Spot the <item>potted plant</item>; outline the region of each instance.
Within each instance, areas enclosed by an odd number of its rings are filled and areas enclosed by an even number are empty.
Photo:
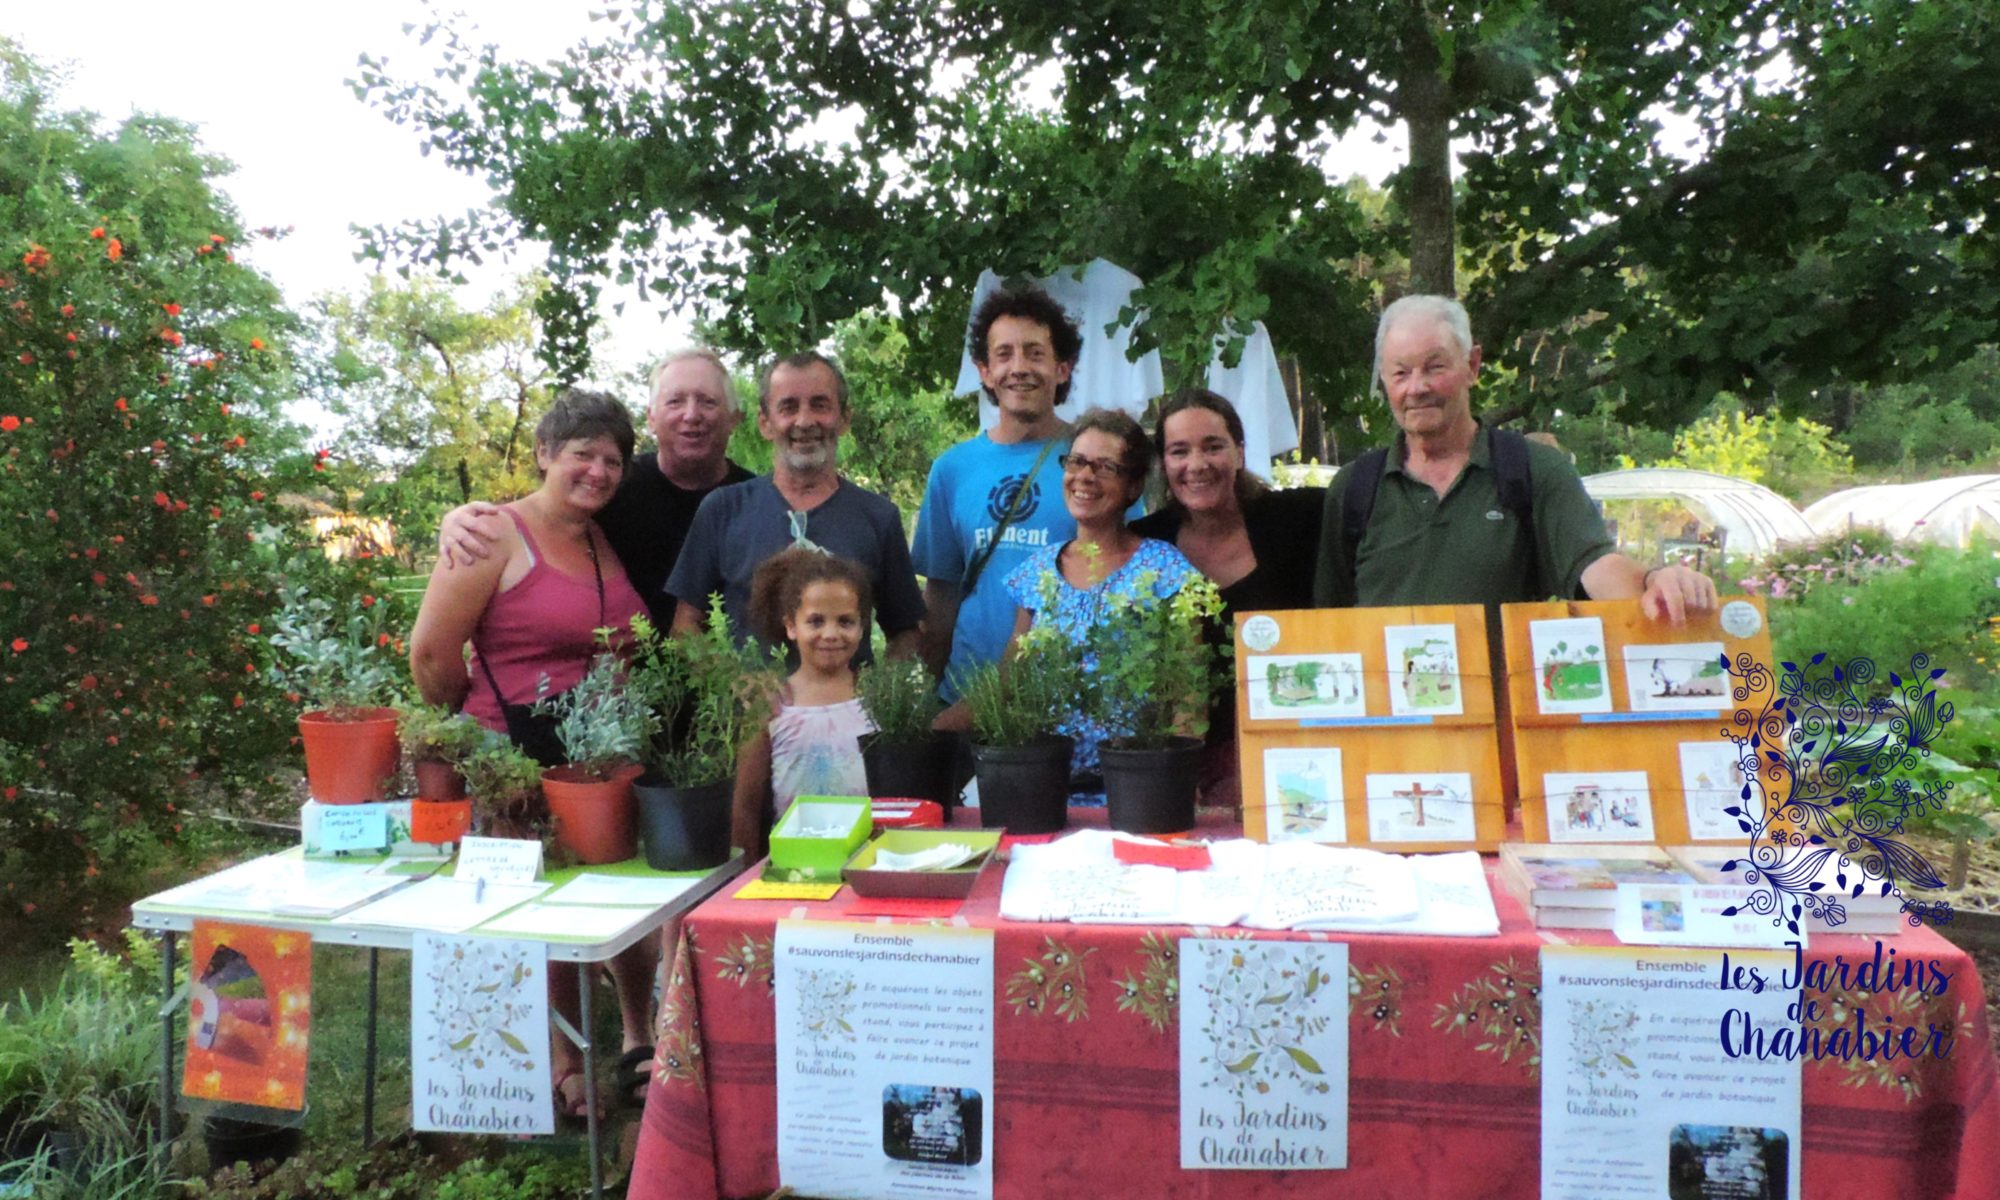
[[[1193,827],[1197,785],[1212,696],[1218,680],[1219,649],[1204,637],[1207,625],[1221,612],[1221,600],[1213,582],[1199,575],[1190,577],[1171,598],[1141,601],[1126,593],[1109,597],[1102,617],[1087,631],[1083,650],[1091,667],[1085,705],[1098,723],[1124,733],[1107,739],[1099,749],[1110,826],[1119,831],[1144,834],[1181,832]],[[1142,579],[1135,592],[1150,597],[1149,581]]]
[[[361,803],[386,799],[399,765],[396,710],[388,705],[404,669],[387,645],[376,620],[360,607],[343,618],[329,599],[308,594],[301,588],[290,592],[277,617],[271,642],[287,659],[276,670],[287,687],[318,707],[299,717],[309,794],[321,804]]]
[[[417,788],[411,818],[412,841],[440,845],[457,841],[469,830],[471,811],[459,765],[490,738],[489,732],[468,716],[439,706],[412,704],[400,709],[399,735],[403,754],[411,764]]]
[[[640,688],[628,687],[624,662],[606,649],[596,654],[581,680],[564,692],[537,702],[535,711],[555,717],[557,738],[563,748],[566,764],[543,770],[542,779],[557,843],[585,864],[617,863],[636,856],[637,848],[632,780],[641,772],[639,761],[656,727],[654,714]],[[599,639],[608,642],[608,630],[601,630]]]
[[[856,676],[856,693],[875,730],[859,739],[870,796],[926,799],[938,802],[948,813],[956,797],[957,740],[931,728],[943,705],[938,696],[936,681],[920,661],[878,662],[862,668]]]
[[[983,825],[1021,834],[1051,833],[1066,827],[1073,740],[1055,731],[1065,716],[1075,711],[1080,681],[1079,658],[1073,645],[1053,627],[1039,627],[1022,636],[1008,662],[982,666],[967,675],[960,689],[974,732],[972,749]]]
[[[468,756],[460,766],[473,807],[474,828],[487,836],[539,839],[546,824],[547,809],[542,786],[542,766],[503,738],[495,737]]]
[[[729,858],[734,785],[738,756],[767,724],[780,675],[775,660],[734,642],[717,599],[713,600],[707,629],[689,636],[665,637],[642,616],[634,619],[635,645],[630,685],[654,711],[655,734],[646,757],[648,770],[635,784],[648,864],[656,870],[692,870],[717,866]]]

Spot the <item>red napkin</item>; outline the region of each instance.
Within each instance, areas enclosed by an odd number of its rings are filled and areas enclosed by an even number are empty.
[[[1180,870],[1194,870],[1208,868],[1211,864],[1209,849],[1205,844],[1180,842],[1171,843],[1148,840],[1138,841],[1120,839],[1114,842],[1114,856],[1118,861],[1139,865],[1158,865]]]
[[[948,918],[955,915],[963,904],[963,900],[955,898],[881,897],[863,897],[855,895],[846,910],[846,915],[865,916],[883,916],[917,918]]]

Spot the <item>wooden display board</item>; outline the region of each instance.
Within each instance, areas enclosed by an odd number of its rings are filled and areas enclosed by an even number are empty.
[[[1773,666],[1769,631],[1761,598],[1731,597],[1715,612],[1693,615],[1679,628],[1647,618],[1638,601],[1505,604],[1501,610],[1508,690],[1507,707],[1525,841],[1634,844],[1740,843],[1737,821],[1720,810],[1743,804],[1736,746],[1724,736],[1740,707],[1759,712],[1771,694],[1735,695],[1743,681],[1721,669],[1721,655]]]
[[[1237,723],[1245,833],[1261,841],[1297,840],[1370,846],[1397,851],[1494,850],[1502,839],[1505,825],[1486,623],[1479,605],[1239,612],[1236,631]]]

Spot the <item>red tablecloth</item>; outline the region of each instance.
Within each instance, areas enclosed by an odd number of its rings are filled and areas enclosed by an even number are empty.
[[[996,931],[995,1195],[1006,1200],[1078,1196],[1532,1198],[1539,1196],[1539,947],[1550,942],[1612,944],[1610,934],[1537,930],[1504,891],[1497,896],[1503,933],[1487,939],[1257,933],[1255,937],[1332,937],[1350,944],[1350,1166],[1335,1172],[1180,1171],[1174,944],[1191,929],[1011,923],[997,918],[999,874],[990,870],[960,917]],[[877,920],[850,915],[851,892],[823,904],[714,898],[687,918],[662,1011],[659,1062],[647,1099],[630,1200],[763,1196],[778,1186],[771,942],[779,919]],[[1980,980],[1971,958],[1926,928],[1888,940],[1900,958],[1938,958],[1953,975],[1947,995],[1926,1001],[1912,994],[1895,1012],[1896,1024],[1935,1022],[1959,1033],[1949,1059],[1910,1066],[1808,1060],[1804,1065],[1803,1197],[1815,1200],[1989,1200],[2000,1197],[2000,1096]],[[1809,958],[1870,956],[1873,938],[1816,935]]]

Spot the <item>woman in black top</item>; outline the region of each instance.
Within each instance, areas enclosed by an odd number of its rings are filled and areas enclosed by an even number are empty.
[[[1230,401],[1207,389],[1186,389],[1172,395],[1162,406],[1155,429],[1155,443],[1170,492],[1168,503],[1131,526],[1142,535],[1172,543],[1219,588],[1224,607],[1220,623],[1210,631],[1218,645],[1233,641],[1234,612],[1311,608],[1314,568],[1324,508],[1324,488],[1272,489],[1245,468],[1244,428]],[[1213,701],[1201,790],[1206,804],[1240,805],[1235,737],[1235,696],[1232,682]]]

